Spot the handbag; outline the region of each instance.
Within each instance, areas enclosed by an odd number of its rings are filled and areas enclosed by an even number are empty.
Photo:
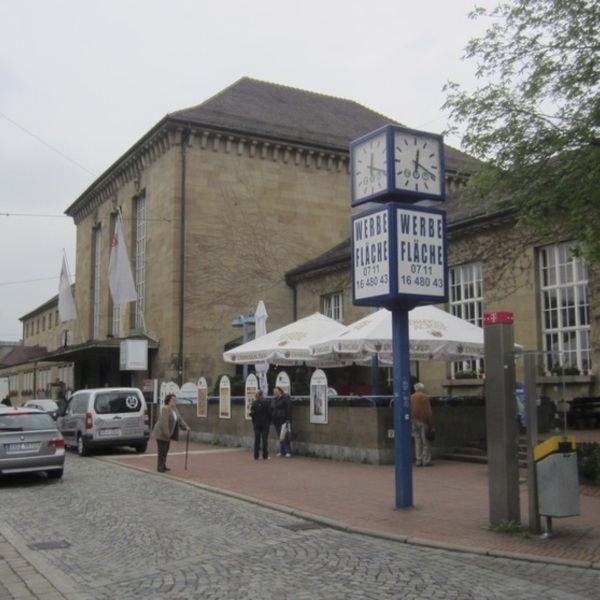
[[[286,421],[282,426],[280,433],[280,441],[285,441],[289,442],[297,438],[297,436],[293,430],[290,421]]]
[[[427,428],[425,432],[425,437],[429,442],[435,441],[435,430],[433,426],[427,426]]]

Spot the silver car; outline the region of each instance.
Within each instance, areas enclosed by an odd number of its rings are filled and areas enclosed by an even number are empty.
[[[0,474],[32,472],[46,472],[48,478],[57,479],[63,476],[65,456],[65,442],[54,421],[46,412],[30,408],[16,407],[1,407],[0,412]]]
[[[131,446],[138,452],[142,453],[146,451],[150,435],[148,408],[142,392],[136,388],[99,388],[78,390],[71,396],[65,408],[59,410],[57,425],[64,437],[67,445],[76,447],[80,456],[85,456],[95,448],[110,447]]]
[[[59,407],[55,401],[51,399],[36,399],[32,400],[29,400],[23,403],[23,407],[33,408],[47,412],[55,421],[57,419]]]

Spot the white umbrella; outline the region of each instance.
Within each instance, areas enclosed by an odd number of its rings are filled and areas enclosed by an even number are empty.
[[[285,365],[297,365],[306,364],[323,368],[351,365],[355,359],[341,359],[335,356],[319,357],[311,357],[309,349],[310,345],[324,338],[333,338],[346,328],[336,321],[317,312],[313,314],[223,353],[223,358],[225,362],[236,364],[255,364],[261,361],[266,361],[272,364]]]
[[[409,311],[409,339],[411,360],[440,360],[453,361],[480,358],[484,356],[484,342],[483,329],[433,306],[422,306]],[[310,350],[313,357],[339,355],[345,358],[363,358],[376,355],[383,363],[392,363],[392,313],[386,309],[382,309],[350,325],[336,336],[312,345]]]
[[[264,302],[260,300],[254,313],[255,321],[255,339],[263,336],[267,334],[266,322],[268,315]],[[268,383],[266,374],[269,368],[269,363],[266,361],[262,361],[255,363],[255,370],[258,375],[259,388],[263,391],[265,398],[268,394]]]

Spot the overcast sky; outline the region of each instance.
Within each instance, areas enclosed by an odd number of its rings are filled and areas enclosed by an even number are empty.
[[[22,0],[0,0],[0,340],[19,341],[23,330],[18,319],[57,294],[63,250],[67,256],[72,282],[76,279],[74,224],[62,213],[96,178],[166,114],[202,102],[244,76],[353,100],[411,127],[442,133],[449,123],[441,109],[445,98],[441,87],[450,79],[472,88],[475,63],[460,60],[469,38],[482,34],[488,24],[466,18],[475,5],[492,6],[495,0],[305,0],[295,3],[279,0]],[[459,139],[447,138],[447,143],[459,148]]]

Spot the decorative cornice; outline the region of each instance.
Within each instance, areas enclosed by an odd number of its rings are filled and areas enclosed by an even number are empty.
[[[225,133],[216,129],[196,127],[187,127],[167,120],[152,136],[126,154],[93,183],[71,206],[67,212],[77,224],[94,213],[101,205],[115,197],[121,189],[131,182],[140,181],[143,172],[175,146],[180,147],[184,132],[188,133],[187,142],[189,148],[198,147],[201,151],[222,152],[240,157],[246,156],[260,160],[285,163],[301,167],[340,172],[349,172],[349,160],[348,153],[313,148],[303,145],[284,142],[279,143],[270,139],[233,133]]]

